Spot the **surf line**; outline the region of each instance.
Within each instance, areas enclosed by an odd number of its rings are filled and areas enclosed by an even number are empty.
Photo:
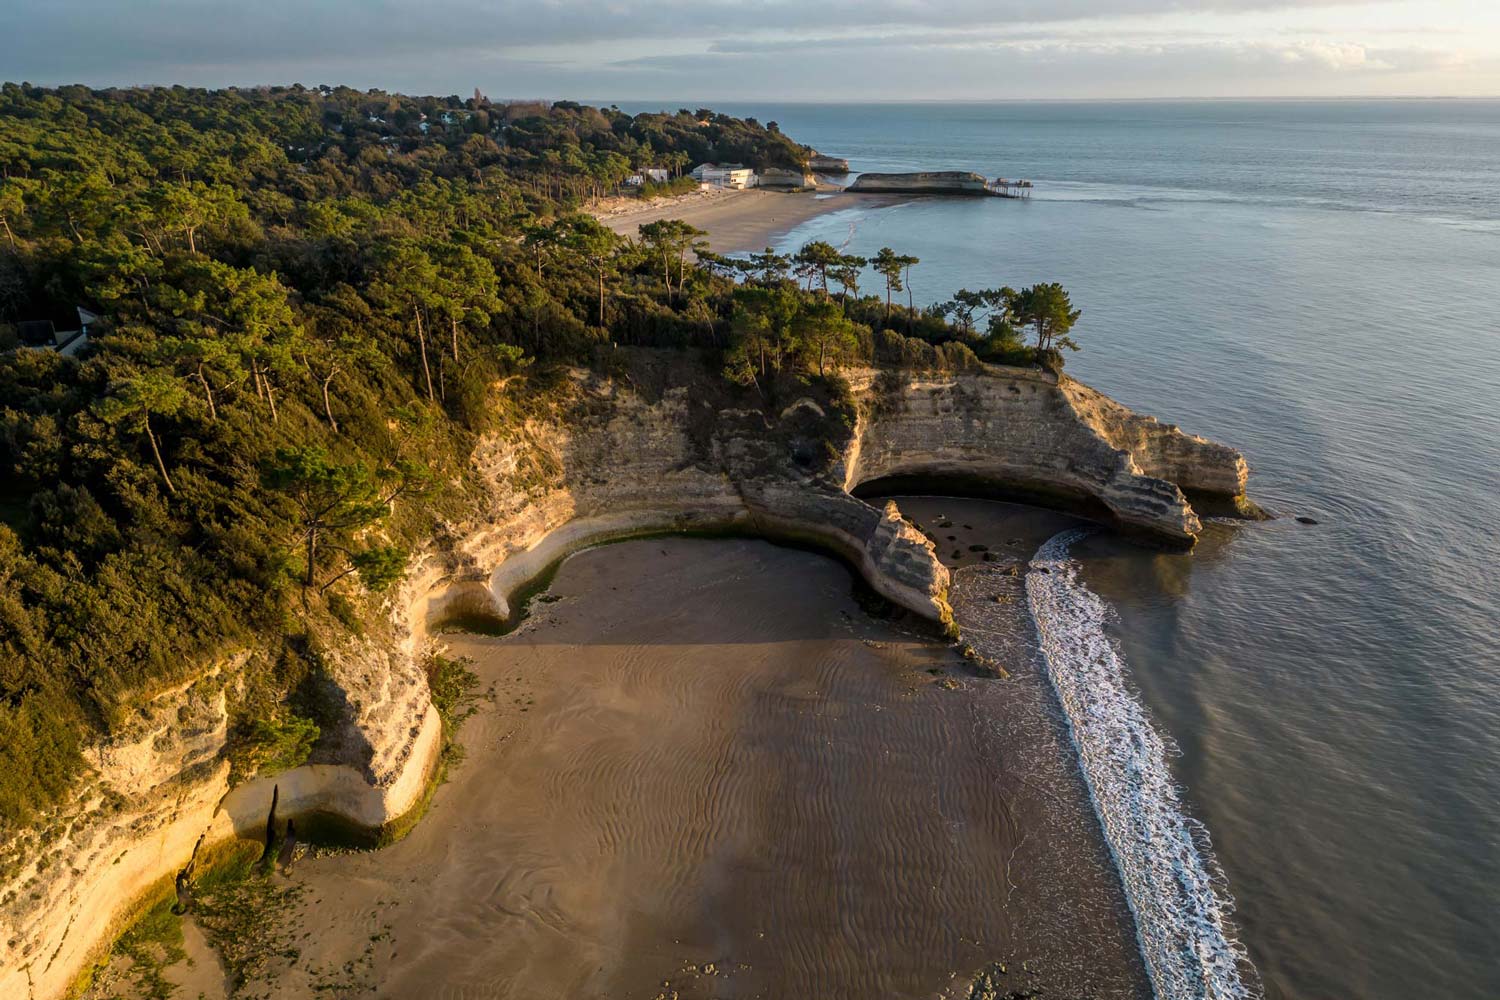
[[[1025,582],[1029,608],[1039,637],[1047,675],[1061,705],[1087,788],[1135,921],[1139,948],[1157,1000],[1253,1000],[1261,994],[1244,950],[1231,931],[1232,901],[1209,851],[1207,831],[1187,814],[1167,761],[1178,748],[1152,726],[1146,708],[1130,686],[1125,662],[1104,630],[1110,606],[1084,585],[1068,552],[1090,529],[1071,529],[1044,542],[1031,561]]]

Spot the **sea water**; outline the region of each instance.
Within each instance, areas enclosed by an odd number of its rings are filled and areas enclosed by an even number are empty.
[[[1063,103],[736,106],[723,110],[760,117],[860,170],[967,169],[1035,182],[1030,201],[931,199],[837,212],[800,226],[781,245],[821,238],[869,256],[885,244],[922,258],[911,274],[918,305],[946,299],[955,289],[1063,281],[1082,311],[1069,371],[1128,405],[1242,448],[1252,468],[1251,494],[1282,517],[1266,524],[1209,524],[1194,555],[1149,552],[1100,532],[1037,555],[1061,568],[1041,602],[1082,629],[1048,652],[1073,680],[1112,680],[1140,706],[1112,725],[1149,724],[1163,749],[1142,759],[1171,773],[1144,775],[1173,797],[1186,832],[1202,822],[1213,839],[1202,873],[1220,894],[1202,913],[1242,940],[1270,998],[1491,998],[1500,996],[1500,321],[1500,103],[1475,101]]]

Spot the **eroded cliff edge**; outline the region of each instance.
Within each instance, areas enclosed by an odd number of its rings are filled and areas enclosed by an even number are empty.
[[[892,505],[872,506],[850,492],[886,483],[955,487],[1060,504],[1172,545],[1189,545],[1201,526],[1186,493],[1229,500],[1243,495],[1246,463],[1233,450],[1138,415],[1072,379],[1026,369],[998,369],[928,377],[870,370],[848,372],[852,396],[799,398],[778,409],[734,408],[680,367],[651,381],[570,371],[475,448],[473,515],[432,540],[384,608],[385,622],[328,654],[329,682],[345,716],[303,767],[231,787],[224,749],[237,672],[253,650],[208,666],[198,680],[142,701],[129,732],[90,753],[91,774],[46,841],[10,864],[0,895],[0,996],[63,996],[77,974],[117,932],[136,899],[186,864],[196,845],[262,835],[274,789],[280,817],[324,812],[373,830],[391,824],[419,805],[440,754],[441,732],[421,664],[431,625],[460,610],[510,614],[515,593],[564,555],[600,541],[663,530],[739,531],[816,545],[840,556],[886,599],[929,620],[946,621],[948,575],[929,543]]]

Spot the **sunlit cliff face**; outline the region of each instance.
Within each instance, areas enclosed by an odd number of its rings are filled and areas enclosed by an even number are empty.
[[[493,96],[679,100],[742,99],[936,99],[1400,95],[1483,96],[1500,94],[1500,7],[1489,0],[987,0],[898,0],[746,3],[637,0],[562,0],[540,5],[511,0],[395,0],[376,8],[350,0],[309,5],[280,0],[252,5],[221,3],[16,0],[0,9],[0,64],[8,78],[37,83],[251,85],[271,82],[336,83],[438,93],[468,93],[476,84]]]

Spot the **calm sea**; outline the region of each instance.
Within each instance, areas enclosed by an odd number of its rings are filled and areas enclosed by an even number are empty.
[[[796,230],[785,244],[821,237],[861,253],[889,245],[922,258],[913,275],[918,303],[945,298],[955,289],[1061,280],[1083,310],[1070,371],[1127,404],[1242,448],[1252,465],[1252,495],[1275,511],[1321,522],[1212,525],[1193,556],[1152,554],[1098,535],[1072,547],[1084,583],[1113,607],[1108,626],[1155,723],[1182,748],[1173,765],[1188,809],[1207,826],[1237,908],[1234,919],[1271,998],[1497,998],[1500,981],[1500,102],[1392,102],[811,105],[737,107],[865,170],[964,169],[1036,182],[1030,202],[935,200],[827,215]]]

